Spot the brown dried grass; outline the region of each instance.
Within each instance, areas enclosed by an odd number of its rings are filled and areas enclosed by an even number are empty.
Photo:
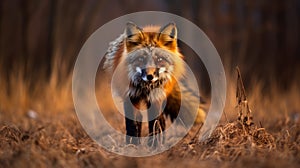
[[[272,101],[260,95],[261,90],[258,83],[246,98],[244,89],[240,89],[239,95],[235,93],[234,83],[229,83],[229,96],[227,106],[225,110],[227,118],[223,117],[221,124],[215,129],[210,138],[202,142],[198,141],[197,134],[199,127],[193,128],[185,138],[173,148],[159,155],[143,158],[131,158],[115,155],[101,148],[93,141],[89,137],[81,127],[72,108],[71,89],[71,78],[66,79],[66,83],[62,85],[54,72],[49,83],[38,83],[38,87],[32,90],[21,75],[17,75],[7,83],[0,82],[1,97],[0,116],[0,167],[145,167],[182,167],[268,167],[299,167],[300,145],[299,106],[296,102],[299,100],[299,95],[295,93],[299,86],[294,86],[293,90],[282,95],[276,90]],[[112,118],[110,123],[123,128],[125,126],[119,126],[120,121]],[[34,118],[28,114],[29,109],[37,113],[38,117]],[[11,94],[5,94],[8,87],[14,90]],[[282,109],[281,105],[289,101],[290,105]],[[130,150],[128,146],[119,150]],[[250,114],[250,108],[256,109]],[[252,123],[245,122],[253,119]],[[287,99],[282,100],[281,96]],[[241,99],[237,101],[232,99]]]

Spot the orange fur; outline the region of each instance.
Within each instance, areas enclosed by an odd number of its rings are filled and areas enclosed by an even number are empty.
[[[126,60],[125,60],[129,53],[142,48],[151,47],[160,48],[166,50],[171,53],[172,53],[173,57],[174,65],[174,69],[171,80],[167,82],[164,88],[166,95],[171,94],[174,86],[177,85],[177,81],[182,77],[185,71],[184,65],[183,56],[179,51],[177,45],[177,41],[176,37],[172,40],[167,34],[171,32],[161,32],[162,27],[158,26],[149,25],[151,26],[146,26],[142,28],[137,27],[133,27],[133,32],[132,36],[127,37],[125,29],[124,35],[126,35],[123,40],[119,45],[118,50],[114,53],[113,65],[111,65],[114,71],[118,66],[118,72],[115,72],[117,79],[121,79],[125,81],[129,79],[125,79],[128,75],[127,69],[128,71],[128,66]],[[127,86],[119,86],[119,93],[121,93],[121,96],[125,96]],[[162,30],[167,31],[169,30]]]

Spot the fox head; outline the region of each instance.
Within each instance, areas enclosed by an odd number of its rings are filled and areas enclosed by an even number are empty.
[[[125,52],[126,61],[128,65],[129,69],[129,79],[136,84],[145,83],[151,83],[160,82],[164,81],[171,80],[173,75],[181,73],[175,71],[182,71],[181,65],[179,65],[182,61],[181,57],[183,56],[179,53],[177,46],[177,29],[174,23],[170,23],[163,27],[149,26],[141,28],[131,22],[126,25],[125,33],[126,37],[124,42],[125,48]]]

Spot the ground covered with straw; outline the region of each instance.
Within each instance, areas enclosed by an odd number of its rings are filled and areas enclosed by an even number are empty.
[[[250,110],[244,88],[240,79],[238,78],[236,94],[236,106],[232,108],[232,112],[227,110],[224,115],[229,113],[236,117],[229,119],[225,116],[209,138],[203,141],[199,141],[198,134],[199,126],[195,127],[182,140],[169,150],[157,155],[143,158],[132,158],[118,155],[111,153],[100,147],[87,135],[81,126],[73,109],[62,112],[47,111],[47,112],[26,111],[18,110],[14,111],[2,110],[0,120],[0,167],[141,167],[145,168],[150,167],[258,167],[299,167],[300,163],[300,126],[299,116],[298,112],[289,114],[285,118],[281,118],[270,120],[263,120],[257,115],[257,111]],[[270,113],[264,115],[267,116],[272,114]],[[119,123],[117,120],[115,124]]]

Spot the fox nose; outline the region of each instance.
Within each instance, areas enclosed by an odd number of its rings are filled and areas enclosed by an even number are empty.
[[[145,81],[149,81],[153,82],[157,80],[157,72],[156,68],[144,68],[146,69],[142,69],[142,79]]]
[[[153,75],[149,74],[151,75],[147,75],[147,80],[151,81],[153,79]]]

